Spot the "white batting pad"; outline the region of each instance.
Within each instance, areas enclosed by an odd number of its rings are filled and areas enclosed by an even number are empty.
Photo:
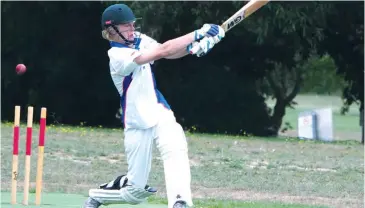
[[[98,201],[104,205],[113,204],[139,204],[146,201],[147,197],[148,197],[154,194],[156,192],[150,192],[143,189],[130,186],[128,186],[118,190],[112,190],[94,189],[90,189],[89,192],[89,196]]]
[[[191,177],[189,160],[188,155],[188,146],[186,140],[185,135],[181,126],[175,122],[168,122],[160,124],[158,131],[158,138],[156,141],[157,147],[161,155],[163,161],[165,178],[166,187],[168,202],[168,208],[172,208],[175,202],[179,200],[185,201],[189,206],[193,206],[190,184],[191,182]]]

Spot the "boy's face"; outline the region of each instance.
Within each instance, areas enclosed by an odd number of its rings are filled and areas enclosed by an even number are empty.
[[[134,38],[135,27],[134,22],[132,22],[130,23],[122,24],[118,25],[118,28],[121,34],[129,41],[133,41],[135,37]]]

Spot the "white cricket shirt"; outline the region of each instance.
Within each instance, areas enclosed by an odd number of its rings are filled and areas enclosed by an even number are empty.
[[[115,42],[110,42],[111,47],[108,51],[110,71],[111,76],[115,86],[119,93],[121,98],[122,115],[121,119],[125,129],[131,128],[144,129],[149,128],[157,124],[161,116],[167,112],[172,113],[168,104],[162,94],[158,91],[152,68],[153,63],[141,65],[136,64],[133,60],[145,51],[157,46],[159,43],[153,39],[143,34],[135,41],[137,41],[135,49],[123,44]]]

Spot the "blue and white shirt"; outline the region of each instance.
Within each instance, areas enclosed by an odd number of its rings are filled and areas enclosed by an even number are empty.
[[[115,86],[119,93],[121,98],[122,116],[121,118],[124,125],[125,129],[131,128],[144,129],[152,127],[158,123],[160,117],[168,114],[172,114],[170,107],[161,93],[157,89],[154,75],[152,70],[153,62],[147,64],[141,65],[136,64],[133,60],[147,50],[148,50],[159,45],[159,43],[153,39],[143,34],[141,34],[137,41],[136,48],[131,48],[123,44],[115,42],[110,42],[111,47],[108,51],[110,71],[111,76]]]

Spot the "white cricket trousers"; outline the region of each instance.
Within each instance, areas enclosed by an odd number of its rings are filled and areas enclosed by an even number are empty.
[[[183,130],[180,124],[177,123],[172,113],[170,114],[155,126],[147,129],[126,129],[124,133],[125,135],[124,145],[128,164],[128,170],[127,177],[130,184],[140,188],[144,188],[148,180],[151,167],[153,142],[155,141],[163,162],[168,203],[168,207],[172,208],[174,204],[177,200],[184,200],[189,206],[193,206],[190,183],[191,182],[190,167],[188,156],[188,148],[186,138]]]

